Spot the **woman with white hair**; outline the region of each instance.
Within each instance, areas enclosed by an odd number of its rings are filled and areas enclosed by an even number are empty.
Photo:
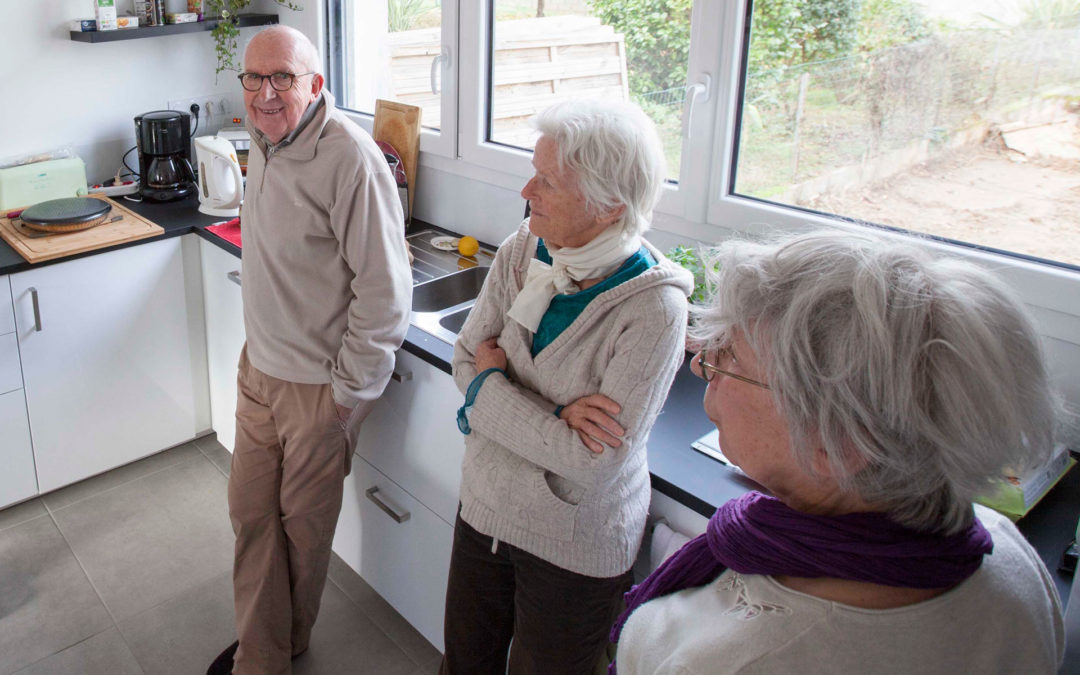
[[[535,175],[521,192],[531,205],[531,215],[500,247],[484,287],[456,343],[452,372],[466,399],[457,417],[467,441],[446,604],[444,673],[590,673],[607,646],[607,633],[633,580],[629,572],[639,548],[651,495],[645,441],[683,358],[691,274],[669,261],[640,235],[649,224],[665,176],[662,149],[652,122],[636,107],[625,104],[579,101],[557,105],[538,116],[539,137],[533,157]]]
[[[619,675],[654,673],[1054,673],[1062,659],[1064,640],[1060,605],[1053,582],[1036,554],[1007,518],[971,503],[1007,467],[1025,467],[1046,458],[1052,448],[1056,409],[1037,335],[1019,302],[998,278],[969,263],[931,257],[926,250],[874,234],[818,232],[767,243],[729,242],[719,247],[716,297],[696,314],[694,337],[704,346],[693,362],[694,372],[707,381],[703,408],[717,427],[722,452],[773,495],[752,492],[719,508],[702,537],[692,540],[628,595],[628,608],[613,630]]]

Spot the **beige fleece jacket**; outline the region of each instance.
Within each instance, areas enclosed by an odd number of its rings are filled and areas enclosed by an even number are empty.
[[[485,379],[468,417],[473,433],[467,434],[461,493],[461,517],[478,531],[521,548],[567,570],[595,577],[613,577],[631,568],[639,547],[651,496],[646,454],[647,438],[683,358],[688,296],[693,288],[692,276],[645,242],[658,264],[636,277],[598,295],[562,334],[533,358],[530,351],[533,334],[505,314],[521,288],[537,243],[526,222],[501,245],[482,291],[455,345],[453,368],[456,384],[463,393],[476,375],[475,354],[478,343],[495,335],[507,355],[509,380],[496,374]],[[576,431],[553,414],[556,407],[599,392],[623,406],[616,418],[626,431],[621,447],[594,454],[582,443]]]
[[[286,381],[309,384],[331,383],[335,401],[345,406],[369,405],[381,394],[392,372],[395,352],[402,344],[408,325],[412,283],[403,232],[403,216],[395,182],[382,154],[369,135],[335,108],[333,97],[324,89],[320,108],[289,144],[272,147],[253,129],[242,217],[244,318],[250,362],[260,371]]]

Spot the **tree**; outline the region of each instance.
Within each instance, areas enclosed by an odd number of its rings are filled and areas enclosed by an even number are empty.
[[[638,95],[685,86],[689,53],[691,12],[693,0],[588,0],[594,14],[624,35],[630,88],[631,92]]]

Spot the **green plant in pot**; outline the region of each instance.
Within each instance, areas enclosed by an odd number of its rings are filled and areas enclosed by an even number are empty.
[[[702,259],[700,249],[682,245],[678,245],[668,251],[666,255],[669,260],[678,264],[692,273],[694,277],[694,290],[688,301],[694,304],[701,304],[705,302],[708,296],[708,288],[704,263]]]
[[[240,71],[236,61],[239,32],[237,25],[241,12],[250,6],[253,0],[204,0],[204,15],[211,18],[221,18],[211,32],[215,45],[215,51],[217,60],[216,73],[220,74],[224,70]],[[295,11],[301,11],[303,7],[287,0],[274,0],[277,4]]]

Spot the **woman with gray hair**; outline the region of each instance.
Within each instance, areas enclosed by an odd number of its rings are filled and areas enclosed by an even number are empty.
[[[457,420],[466,437],[461,492],[446,599],[444,673],[586,673],[592,672],[607,644],[607,632],[633,579],[629,573],[639,547],[651,497],[645,440],[684,356],[684,340],[692,278],[643,239],[665,175],[662,150],[653,124],[638,108],[625,104],[577,101],[550,108],[538,117],[540,135],[533,157],[535,175],[521,192],[531,205],[531,216],[501,245],[481,293],[454,347],[453,374],[466,399]]]
[[[719,248],[716,297],[696,314],[694,336],[703,346],[692,367],[708,383],[703,403],[726,456],[775,496],[754,492],[719,507],[703,536],[691,541],[627,596],[628,608],[613,630],[619,674],[761,672],[1053,673],[1063,658],[1064,630],[1055,586],[1037,555],[1007,519],[972,503],[1006,467],[1024,467],[1045,459],[1052,449],[1056,410],[1037,336],[1020,303],[998,278],[969,263],[932,258],[926,250],[873,234],[818,232],[764,244],[729,242]]]

